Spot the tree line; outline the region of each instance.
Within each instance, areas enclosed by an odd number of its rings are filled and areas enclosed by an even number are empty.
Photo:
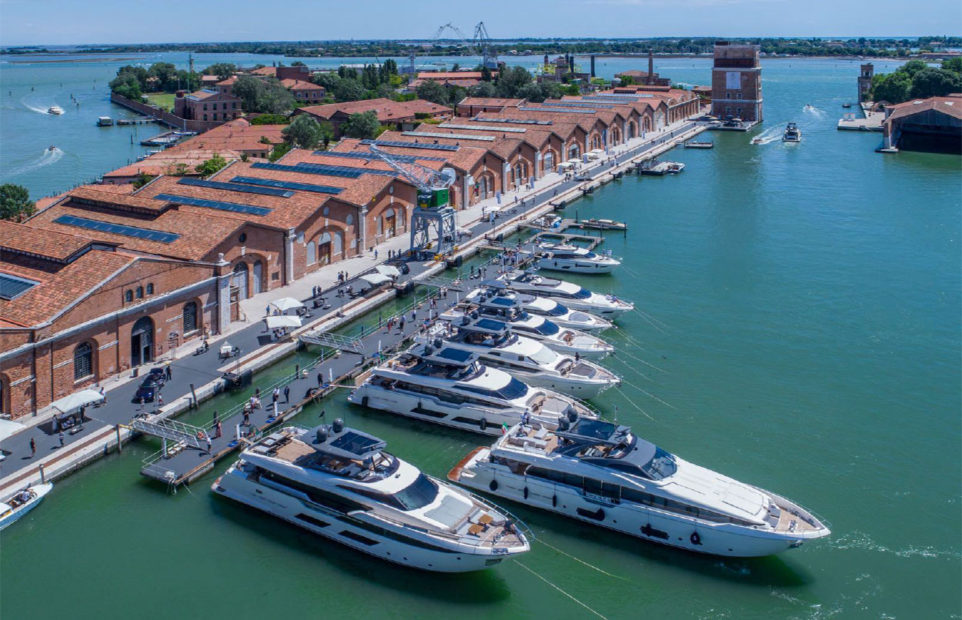
[[[962,56],[942,61],[940,68],[933,67],[921,60],[911,60],[891,73],[874,75],[870,99],[877,102],[883,101],[894,104],[914,99],[923,99],[935,96],[943,96],[953,93],[962,92]]]

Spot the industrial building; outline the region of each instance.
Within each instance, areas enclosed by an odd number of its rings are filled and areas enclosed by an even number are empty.
[[[763,122],[763,102],[759,45],[737,45],[724,41],[717,41],[714,47],[714,60],[712,74],[712,114],[724,120],[740,119],[747,125]]]

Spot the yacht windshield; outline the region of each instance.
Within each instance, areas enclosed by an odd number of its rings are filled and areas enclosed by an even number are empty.
[[[542,346],[528,356],[533,360],[540,365],[549,365],[555,362],[559,356],[553,351],[546,347]]]
[[[651,460],[642,467],[644,474],[653,480],[660,480],[671,476],[677,471],[677,465],[673,455],[660,448],[656,448],[655,453]]]
[[[579,287],[578,291],[574,292],[570,297],[577,299],[588,299],[591,295],[590,291],[581,287]]]
[[[506,400],[514,400],[525,396],[528,392],[528,385],[517,379],[512,377],[511,381],[499,390],[495,390],[473,385],[468,385],[460,386],[462,389],[490,397],[500,398]]]
[[[556,317],[563,316],[568,313],[568,309],[561,304],[556,304],[554,308],[546,313],[550,316]]]
[[[413,483],[404,489],[391,496],[396,503],[403,510],[407,511],[419,509],[432,503],[439,493],[439,486],[422,472]]]
[[[535,329],[539,334],[548,336],[553,335],[558,333],[560,329],[558,325],[550,321],[544,321],[540,326]]]

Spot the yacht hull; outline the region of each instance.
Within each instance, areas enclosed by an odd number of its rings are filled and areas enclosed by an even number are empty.
[[[25,503],[9,514],[0,519],[0,530],[2,530],[23,517],[37,506],[53,487],[53,483],[42,483],[29,488],[35,493],[35,497]]]
[[[612,263],[562,259],[541,258],[538,263],[539,270],[548,271],[555,271],[584,274],[609,274],[617,265]]]
[[[733,557],[758,557],[772,555],[800,545],[809,537],[756,530],[740,526],[702,522],[632,503],[620,503],[600,497],[588,495],[572,487],[513,473],[505,466],[495,465],[487,461],[490,451],[486,448],[479,451],[448,475],[452,482],[531,507],[545,510],[645,540],[703,554]]]
[[[474,554],[449,550],[436,550],[410,545],[355,525],[360,520],[349,514],[338,514],[313,508],[310,503],[277,490],[251,481],[235,464],[211,486],[213,492],[269,514],[313,533],[374,557],[405,566],[436,572],[456,573],[482,570],[499,563],[511,554],[500,553]]]

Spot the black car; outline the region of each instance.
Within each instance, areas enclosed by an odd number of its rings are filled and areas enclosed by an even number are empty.
[[[152,368],[144,378],[132,399],[132,403],[153,403],[160,390],[167,380],[163,368]]]

